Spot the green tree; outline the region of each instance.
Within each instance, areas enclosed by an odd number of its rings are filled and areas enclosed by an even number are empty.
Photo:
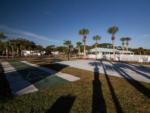
[[[115,35],[119,30],[120,29],[116,26],[111,26],[113,27],[108,28],[108,33],[112,35],[111,41],[112,40],[113,51],[113,55],[115,58],[115,49],[114,51],[115,47]]]
[[[72,45],[70,40],[65,40],[63,44],[67,47],[67,52],[68,60],[70,60],[70,53],[71,45]]]
[[[95,35],[94,37],[93,35],[93,39],[95,42],[95,48],[97,48],[98,42],[100,39],[101,41],[101,36],[97,35]]]
[[[83,36],[84,49],[84,57],[86,57],[86,43],[87,35],[89,34],[89,30],[84,28],[79,30],[79,34]]]

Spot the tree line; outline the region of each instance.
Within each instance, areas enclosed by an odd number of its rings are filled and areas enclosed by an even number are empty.
[[[136,54],[146,55],[150,55],[150,51],[149,49],[145,49],[141,47],[139,48],[129,48],[129,41],[132,39],[129,37],[124,37],[120,38],[121,43],[122,41],[122,46],[116,47],[115,44],[115,39],[116,39],[115,35],[119,30],[120,29],[116,26],[111,26],[113,27],[108,28],[107,32],[112,35],[111,36],[112,44],[108,43],[104,43],[100,44],[101,43],[97,42],[103,38],[99,35],[95,35],[92,37],[95,42],[92,46],[87,45],[87,37],[89,33],[89,30],[85,28],[80,29],[78,34],[82,36],[82,40],[77,42],[76,43],[75,48],[73,45],[71,41],[72,40],[66,40],[64,41],[62,46],[60,46],[50,45],[44,48],[43,46],[35,44],[34,42],[23,38],[9,39],[9,37],[5,36],[6,35],[2,32],[0,32],[0,55],[7,56],[11,55],[12,56],[21,56],[22,50],[32,50],[40,52],[42,51],[46,51],[46,55],[52,54],[50,53],[53,51],[58,51],[67,54],[69,60],[70,53],[79,54],[82,52],[85,57],[86,57],[86,55],[87,51],[95,47],[95,48],[99,47],[106,48],[112,48],[113,50],[116,48],[123,50],[128,50],[132,51]]]

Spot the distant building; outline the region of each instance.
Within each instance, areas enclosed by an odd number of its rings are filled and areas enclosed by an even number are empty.
[[[54,55],[59,55],[59,51],[52,51],[51,54]]]
[[[130,51],[120,50],[114,49],[114,50],[111,48],[93,48],[95,49],[91,49],[88,53],[88,56],[92,58],[94,57],[101,58],[102,58],[108,55],[112,55],[113,54],[113,50],[114,51],[116,55],[123,54],[133,55],[134,53]],[[98,56],[95,56],[96,55]]]
[[[45,51],[40,51],[40,52],[37,50],[22,50],[22,55],[25,56],[41,56],[45,54]]]
[[[103,58],[108,59],[108,60],[113,59],[117,61],[126,61],[141,62],[150,62],[150,56],[148,55],[134,55],[134,52],[130,51],[122,50],[114,49],[114,50],[111,48],[95,48],[93,49],[92,49],[89,51],[87,56],[89,57],[87,58],[95,59],[99,59]],[[115,52],[115,56],[113,55],[113,51]]]

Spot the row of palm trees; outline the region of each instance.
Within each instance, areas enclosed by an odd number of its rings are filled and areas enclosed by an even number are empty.
[[[108,28],[107,32],[113,36],[111,38],[112,42],[113,52],[113,56],[115,56],[115,39],[116,39],[115,35],[119,30],[120,29],[116,26],[111,26],[113,27]],[[86,57],[86,43],[87,35],[89,34],[89,30],[84,28],[79,30],[79,34],[83,36],[82,40],[84,45],[84,57]],[[128,47],[129,41],[132,39],[129,37],[123,37],[121,38],[123,50],[124,49],[126,48],[128,51]],[[93,40],[95,40],[96,41],[95,46],[95,48],[97,48],[98,40],[102,39],[100,38],[102,37],[98,35],[94,35],[96,36],[93,36]],[[82,44],[79,42],[77,42],[78,47]]]

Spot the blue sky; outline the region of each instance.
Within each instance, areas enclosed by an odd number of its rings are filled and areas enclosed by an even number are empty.
[[[13,37],[21,37],[29,39],[34,41],[39,44],[46,46],[51,44],[60,45],[62,44],[64,40],[71,40],[74,42],[81,41],[81,37],[78,33],[79,29],[83,28],[87,28],[90,30],[90,34],[88,36],[87,43],[90,45],[94,43],[92,39],[93,36],[98,34],[103,37],[100,43],[104,43],[106,42],[111,43],[111,36],[107,32],[107,30],[110,26],[115,25],[119,27],[119,31],[116,35],[116,45],[121,45],[120,38],[123,36],[128,36],[132,38],[130,43],[130,47],[141,47],[150,48],[150,0],[0,0],[0,31],[5,32],[8,36]]]

